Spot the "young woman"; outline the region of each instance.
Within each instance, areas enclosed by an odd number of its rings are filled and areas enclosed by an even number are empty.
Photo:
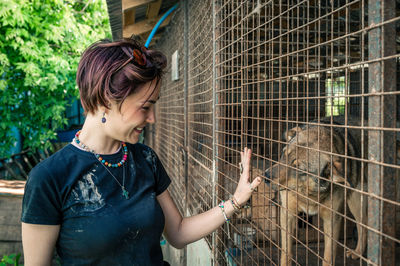
[[[170,180],[159,159],[152,149],[138,142],[139,136],[147,124],[155,122],[154,105],[159,98],[161,78],[166,64],[166,58],[162,53],[144,48],[138,43],[130,39],[125,39],[117,42],[101,41],[90,46],[83,54],[78,68],[77,79],[82,105],[86,114],[86,119],[82,129],[76,135],[72,142],[35,167],[31,172],[26,185],[22,213],[22,236],[26,266],[41,265],[50,265],[55,246],[63,265],[164,265],[159,240],[163,231],[170,244],[179,249],[209,234],[220,226],[250,198],[252,192],[261,182],[260,177],[249,183],[249,174],[251,151],[245,148],[241,155],[243,170],[236,191],[231,199],[199,215],[182,218],[167,189],[170,184]]]

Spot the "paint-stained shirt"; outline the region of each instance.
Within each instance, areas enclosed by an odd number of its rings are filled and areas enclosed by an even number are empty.
[[[100,163],[93,154],[79,149],[70,144],[36,166],[31,172],[27,181],[24,195],[21,221],[25,223],[48,225],[60,225],[60,231],[56,246],[57,252],[63,265],[163,265],[163,258],[160,243],[160,239],[164,226],[164,215],[156,197],[167,189],[171,181],[160,161],[153,150],[142,144],[127,144],[128,150],[128,159],[124,167],[108,168],[114,177]],[[107,162],[119,162],[122,157],[122,150],[115,154],[102,156]],[[129,199],[124,198],[120,184],[124,186],[129,194]]]

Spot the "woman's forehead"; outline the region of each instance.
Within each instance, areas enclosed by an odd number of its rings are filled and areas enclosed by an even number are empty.
[[[148,102],[154,103],[159,99],[160,89],[160,84],[150,83],[150,82],[141,86],[141,87],[137,89],[135,93],[132,94],[132,98],[134,98],[139,101],[143,103]]]

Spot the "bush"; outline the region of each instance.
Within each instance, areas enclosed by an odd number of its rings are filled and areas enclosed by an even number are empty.
[[[0,137],[2,141],[0,148],[0,158],[8,156],[11,148],[15,143],[15,138],[12,133],[12,128],[17,128],[21,136],[23,148],[46,148],[50,146],[49,140],[56,138],[56,130],[64,127],[67,121],[65,117],[65,107],[78,97],[78,90],[75,83],[76,70],[80,55],[87,46],[97,40],[111,36],[109,25],[106,5],[104,0],[90,0],[78,1],[56,0],[1,0],[0,5]]]
[[[21,256],[21,254],[12,254],[8,255],[4,255],[1,261],[0,262],[0,266],[7,266],[9,265],[18,266],[23,264],[19,264],[19,260]]]

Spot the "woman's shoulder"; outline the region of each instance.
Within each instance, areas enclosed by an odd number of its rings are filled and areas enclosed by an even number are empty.
[[[79,150],[71,144],[68,144],[44,160],[38,163],[31,171],[29,175],[30,178],[33,177],[37,178],[37,176],[43,178],[47,177],[64,175],[74,167],[82,163],[82,158],[77,158],[79,157]]]
[[[137,143],[133,144],[128,144],[131,146],[127,148],[129,149],[133,152],[135,157],[136,157],[136,160],[144,160],[151,165],[153,165],[157,163],[158,159],[158,157],[155,151],[150,147],[142,143]]]
[[[130,149],[132,151],[140,153],[141,155],[145,154],[149,154],[150,153],[155,154],[155,151],[150,147],[142,143],[129,144],[128,142],[128,149]]]

